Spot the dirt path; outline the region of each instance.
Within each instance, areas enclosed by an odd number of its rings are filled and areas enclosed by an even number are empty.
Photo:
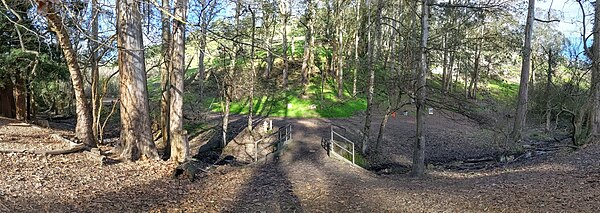
[[[280,211],[332,212],[440,212],[465,212],[497,211],[522,212],[541,211],[594,212],[600,211],[600,200],[596,199],[600,195],[599,170],[597,165],[584,170],[574,165],[567,158],[559,160],[551,159],[540,159],[536,162],[477,172],[462,173],[454,171],[434,170],[425,179],[416,179],[403,175],[379,176],[367,171],[352,166],[334,158],[328,158],[320,145],[320,138],[328,136],[327,127],[330,121],[321,119],[286,120],[294,125],[294,140],[280,160],[259,167],[250,182],[245,185],[247,189],[238,195],[235,206],[231,207],[232,212],[247,211],[275,212]],[[275,182],[282,183],[265,196],[259,196],[265,191],[260,188]],[[278,124],[282,125],[284,121],[278,120]]]
[[[521,164],[474,172],[462,172],[438,169],[429,170],[428,176],[422,179],[416,179],[403,175],[379,175],[354,167],[334,158],[328,158],[320,145],[320,138],[327,135],[328,119],[277,119],[275,125],[291,122],[294,126],[294,140],[278,161],[241,168],[224,166],[203,175],[195,182],[170,179],[169,174],[174,165],[167,162],[151,162],[123,163],[101,166],[79,154],[50,157],[27,154],[0,154],[0,163],[3,173],[0,177],[0,212],[201,212],[483,212],[600,212],[600,160],[600,144],[591,145],[579,152],[544,158]],[[38,135],[34,137],[27,137],[28,131],[14,132],[15,127],[4,122],[0,127],[0,138],[6,138],[9,133],[15,137],[30,138],[29,143],[43,144],[51,142]],[[13,142],[2,139],[0,145]]]

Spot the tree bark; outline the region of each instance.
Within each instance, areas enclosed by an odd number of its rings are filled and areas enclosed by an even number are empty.
[[[256,21],[256,17],[254,12],[251,7],[250,5],[248,8],[251,14],[252,25],[251,36],[251,52],[250,56],[251,66],[250,85],[250,89],[248,97],[249,99],[249,104],[248,123],[247,127],[249,132],[252,132],[253,128],[253,106],[254,84],[256,74],[255,63],[255,41]]]
[[[25,121],[27,117],[26,96],[26,88],[24,75],[20,69],[15,69],[15,83],[13,89],[13,93],[15,100],[15,108],[16,120],[18,120]]]
[[[144,57],[144,49],[142,35],[142,20],[139,1],[133,0],[117,0],[117,26],[118,58],[120,75],[120,92],[121,134],[121,142],[122,150],[121,157],[126,160],[136,160],[144,157],[148,159],[158,159],[158,154],[151,133],[151,127],[149,115],[149,108],[147,86],[147,80]]]
[[[592,140],[596,140],[600,135],[600,3],[595,3],[595,7],[593,31],[593,41],[591,53],[592,53],[592,73],[590,98],[591,104],[590,124],[589,137]]]
[[[448,81],[447,83],[448,77],[447,79],[448,67],[448,58],[447,41],[448,33],[444,33],[442,40],[442,53],[443,57],[442,64],[443,69],[442,74],[442,92],[446,92]]]
[[[338,57],[337,55],[338,63],[338,88],[337,95],[339,99],[343,98],[343,68],[344,64],[343,55],[344,55],[343,50],[343,39],[342,26],[341,28],[342,23],[338,23],[339,28],[338,29]],[[342,16],[342,12],[340,12],[340,16]]]
[[[224,104],[224,108],[222,122],[222,143],[220,147],[225,148],[227,144],[227,135],[229,119],[230,107],[230,102],[231,102],[228,94],[229,86],[227,86],[224,82],[223,88]]]
[[[417,111],[416,120],[417,124],[416,131],[416,138],[414,146],[412,174],[415,176],[420,176],[424,175],[425,169],[425,163],[424,165],[425,156],[424,152],[425,148],[424,120],[425,114],[426,86],[426,75],[428,71],[427,56],[427,43],[429,35],[429,0],[422,0],[421,11],[421,45],[420,51],[421,55],[420,60],[420,65],[417,76],[417,96],[416,105]]]
[[[45,15],[51,30],[57,34],[57,39],[65,57],[70,75],[75,96],[76,102],[76,107],[77,121],[75,129],[75,136],[88,147],[96,147],[96,144],[93,138],[92,121],[91,109],[85,96],[82,76],[79,64],[77,58],[77,53],[72,47],[69,34],[62,22],[62,18],[57,15],[59,14],[55,9],[57,6],[50,2],[46,2],[48,5]]]
[[[360,19],[361,15],[361,2],[363,1],[357,1],[357,5],[356,10],[357,15],[355,20],[356,22],[356,30],[354,34],[354,64],[353,79],[352,96],[356,98],[357,92],[357,80],[358,70],[360,66],[359,53],[359,44],[360,38],[359,34],[361,23]]]
[[[314,25],[312,4],[312,0],[307,0],[306,16],[307,26],[305,38],[304,51],[304,55],[302,65],[301,81],[303,90],[301,95],[305,95],[308,88],[309,80],[309,76],[308,76],[311,71],[312,67],[312,61],[313,48],[312,43],[313,39]]]
[[[15,107],[13,91],[14,87],[13,83],[9,80],[2,86],[4,87],[0,87],[0,115],[10,118],[15,118]]]
[[[162,59],[161,71],[160,75],[161,81],[161,118],[160,123],[162,138],[162,142],[158,147],[165,150],[165,157],[170,157],[170,137],[169,128],[170,117],[169,119],[170,111],[170,86],[170,77],[171,55],[171,26],[170,18],[165,11],[161,11],[161,17],[162,31],[161,35],[162,39],[161,53],[163,58]],[[162,7],[166,9],[171,8],[168,0],[162,0]]]
[[[99,73],[99,68],[98,61],[99,63],[98,48],[98,35],[99,9],[98,0],[92,0],[92,38],[89,42],[90,49],[91,55],[90,59],[91,71],[91,82],[92,114],[93,120],[92,125],[94,140],[98,140],[100,132],[100,99],[99,88],[100,84]]]
[[[445,91],[451,92],[452,85],[453,81],[453,77],[454,63],[455,58],[454,54],[450,53],[449,59],[449,63],[447,73],[446,81],[447,81],[444,87],[445,87]]]
[[[476,99],[477,83],[479,79],[480,71],[480,61],[481,51],[479,46],[476,46],[476,54],[474,62],[474,68],[472,77],[471,81],[469,85],[469,98],[474,99]]]
[[[369,147],[369,143],[372,112],[373,104],[374,86],[375,70],[372,66],[373,48],[373,43],[370,31],[370,28],[367,28],[366,31],[368,31],[367,36],[367,57],[366,63],[363,63],[363,69],[369,70],[369,76],[367,96],[367,106],[365,118],[365,124],[363,132],[362,145],[362,154],[366,155]],[[368,20],[367,23],[371,23],[370,19],[370,15],[367,15]]]
[[[279,5],[282,22],[282,48],[283,66],[283,86],[286,90],[288,87],[288,74],[289,64],[287,51],[288,47],[287,36],[287,24],[289,16],[289,2],[286,0],[281,0]]]
[[[552,81],[553,67],[552,69],[553,61],[553,55],[552,48],[548,48],[548,62],[547,79],[545,91],[546,103],[546,118],[545,131],[548,132],[551,130],[551,115],[552,111],[551,106],[551,95]]]
[[[186,21],[187,8],[188,0],[177,0],[175,4],[175,11],[174,16],[181,20],[174,19],[173,24],[172,54],[171,59],[172,63],[171,67],[170,80],[171,85],[170,90],[170,120],[169,125],[170,131],[170,135],[174,136],[171,141],[171,160],[182,163],[187,159],[189,146],[187,143],[187,137],[183,128],[183,104],[184,78],[186,66],[185,61],[185,32],[186,28],[185,23],[179,20]]]
[[[389,117],[390,112],[391,114],[391,98],[388,97],[388,102],[384,116],[380,124],[380,126],[378,136],[376,142],[375,149],[378,154],[381,150],[380,149],[380,147],[382,143],[385,132],[385,130]]]
[[[534,16],[535,4],[535,0],[529,0],[528,12],[527,16],[527,20],[525,28],[525,38],[522,53],[523,53],[522,60],[522,66],[520,80],[519,93],[517,102],[515,119],[512,131],[510,135],[510,139],[514,142],[520,141],[523,127],[525,125],[527,109],[528,95],[528,84],[530,68],[531,58],[531,40],[533,29]]]
[[[267,64],[265,71],[263,75],[264,78],[269,78],[271,72],[272,72],[274,61],[274,57],[272,52],[273,50],[273,41],[276,27],[273,27],[273,31],[270,34],[268,40],[267,38],[267,43],[266,45],[268,50],[267,55],[267,60],[266,58]]]

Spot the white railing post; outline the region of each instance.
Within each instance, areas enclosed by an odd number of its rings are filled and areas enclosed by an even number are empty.
[[[330,128],[330,132],[331,136],[330,137],[330,141],[333,142],[334,138],[334,134],[333,127],[331,124]]]
[[[255,152],[254,157],[255,163],[258,159],[258,151],[259,153],[258,145],[258,141],[254,143],[255,147]]]
[[[355,164],[355,147],[353,142],[352,145],[352,163]]]

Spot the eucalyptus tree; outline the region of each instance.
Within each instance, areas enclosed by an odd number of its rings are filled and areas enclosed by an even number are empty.
[[[523,45],[522,54],[522,64],[518,97],[516,108],[516,112],[515,119],[512,131],[509,138],[513,141],[517,141],[521,139],[522,135],[522,130],[525,123],[527,110],[528,92],[528,83],[530,71],[531,55],[531,41],[533,30],[533,26],[535,11],[535,0],[529,0],[527,17],[526,21],[525,30],[525,37]]]
[[[117,26],[118,57],[120,84],[121,144],[121,158],[128,160],[135,160],[140,158],[157,159],[158,155],[151,133],[147,85],[147,81],[142,33],[142,18],[140,10],[140,2],[135,0],[117,0]]]
[[[301,76],[302,90],[302,95],[306,95],[306,92],[308,88],[309,82],[309,75],[312,71],[314,64],[314,57],[315,35],[315,9],[315,5],[312,0],[306,0],[305,20],[306,34],[305,33],[304,54],[302,64]]]
[[[178,162],[184,162],[188,157],[189,147],[186,133],[183,129],[183,108],[184,78],[186,66],[185,61],[185,38],[188,4],[188,0],[177,0],[175,3],[173,25],[173,30],[172,46],[170,81],[170,120],[169,124],[171,140],[171,159]]]
[[[162,62],[160,68],[161,90],[161,117],[160,123],[162,139],[162,144],[157,144],[162,148],[166,149],[168,154],[170,150],[170,135],[169,131],[170,115],[170,99],[171,95],[170,88],[171,43],[172,38],[171,31],[171,20],[169,12],[171,9],[170,0],[162,0],[160,13],[161,19],[161,37],[162,41],[161,46],[161,52]]]
[[[288,1],[290,0],[279,0],[279,10],[281,21],[282,44],[282,48],[283,70],[282,74],[283,82],[283,87],[287,89],[288,87],[289,62],[287,50],[288,49],[287,32],[287,28],[289,19],[291,15],[291,2]]]
[[[63,21],[64,19],[60,16],[61,12],[59,9],[63,6],[59,3],[55,3],[55,1],[43,0],[38,0],[38,11],[44,15],[52,31],[56,34],[58,42],[63,52],[71,78],[73,89],[75,94],[77,121],[75,131],[76,138],[77,138],[89,147],[96,147],[92,126],[92,116],[90,106],[84,92],[84,85],[82,73],[77,57],[78,56],[76,51],[73,47],[69,33]]]
[[[217,15],[221,10],[221,3],[217,0],[196,0],[193,2],[198,9],[191,10],[191,15],[197,16],[198,22],[194,24],[197,26],[197,32],[196,36],[198,41],[197,45],[198,59],[198,71],[195,77],[194,81],[198,83],[198,92],[199,100],[202,100],[204,96],[204,83],[206,76],[206,70],[205,61],[207,49],[207,35],[209,30]]]
[[[420,44],[421,48],[420,53],[420,65],[417,74],[416,100],[417,116],[416,138],[414,146],[413,155],[412,174],[416,176],[422,176],[425,171],[424,161],[425,159],[425,139],[424,126],[426,90],[426,75],[428,71],[427,50],[428,46],[427,44],[429,37],[429,0],[421,0],[421,39]]]
[[[600,135],[600,5],[597,1],[594,5],[594,19],[592,33],[593,31],[593,41],[592,46],[590,51],[592,58],[592,73],[590,93],[591,111],[590,119],[589,124],[589,135],[588,137],[592,140],[597,140]]]
[[[362,145],[361,149],[363,154],[366,154],[369,148],[370,133],[371,129],[371,124],[373,108],[373,101],[375,82],[375,69],[371,66],[373,61],[373,53],[374,49],[373,44],[373,39],[378,37],[376,32],[372,36],[372,27],[362,29],[367,32],[362,34],[366,34],[366,56],[364,56],[363,69],[368,71],[367,101],[367,107],[365,117],[365,122],[363,132]],[[372,22],[371,21],[371,16],[372,16],[370,8],[371,8],[372,4],[364,5],[362,6],[370,9],[363,9],[365,12],[363,18],[368,19],[362,21],[365,25],[370,26]],[[375,28],[380,29],[379,26],[375,26]],[[384,0],[377,0],[378,3]],[[370,14],[365,14],[368,12]],[[379,3],[376,5],[380,5]]]

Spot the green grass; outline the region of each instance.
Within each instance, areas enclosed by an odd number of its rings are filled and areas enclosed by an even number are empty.
[[[359,166],[363,168],[368,168],[368,162],[366,158],[357,150],[356,151],[354,157],[354,163]],[[352,162],[352,156],[350,153],[343,151],[336,151],[339,155],[343,157],[349,161]]]
[[[307,98],[300,98],[300,88],[293,89],[289,91],[278,94],[255,96],[253,102],[253,113],[259,115],[281,117],[304,118],[313,118],[317,117],[330,118],[350,117],[358,111],[366,110],[366,101],[361,98],[351,98],[349,93],[345,92],[344,98],[340,99],[336,96],[336,92],[332,82],[328,82],[324,89],[323,102],[321,102],[320,95],[320,85],[314,84],[309,85],[308,94]],[[230,110],[231,114],[247,114],[249,102],[247,98],[239,101],[235,101],[231,103]],[[216,102],[210,106],[212,111],[218,112],[222,110],[220,103]]]
[[[184,123],[184,128],[188,133],[189,134],[197,134],[195,133],[200,132],[203,130],[210,128],[210,126],[206,123],[186,123],[185,125]]]
[[[519,84],[509,83],[497,80],[490,80],[487,85],[487,87],[489,90],[490,95],[496,100],[500,102],[508,104],[514,102],[515,99],[517,95],[519,88]]]

